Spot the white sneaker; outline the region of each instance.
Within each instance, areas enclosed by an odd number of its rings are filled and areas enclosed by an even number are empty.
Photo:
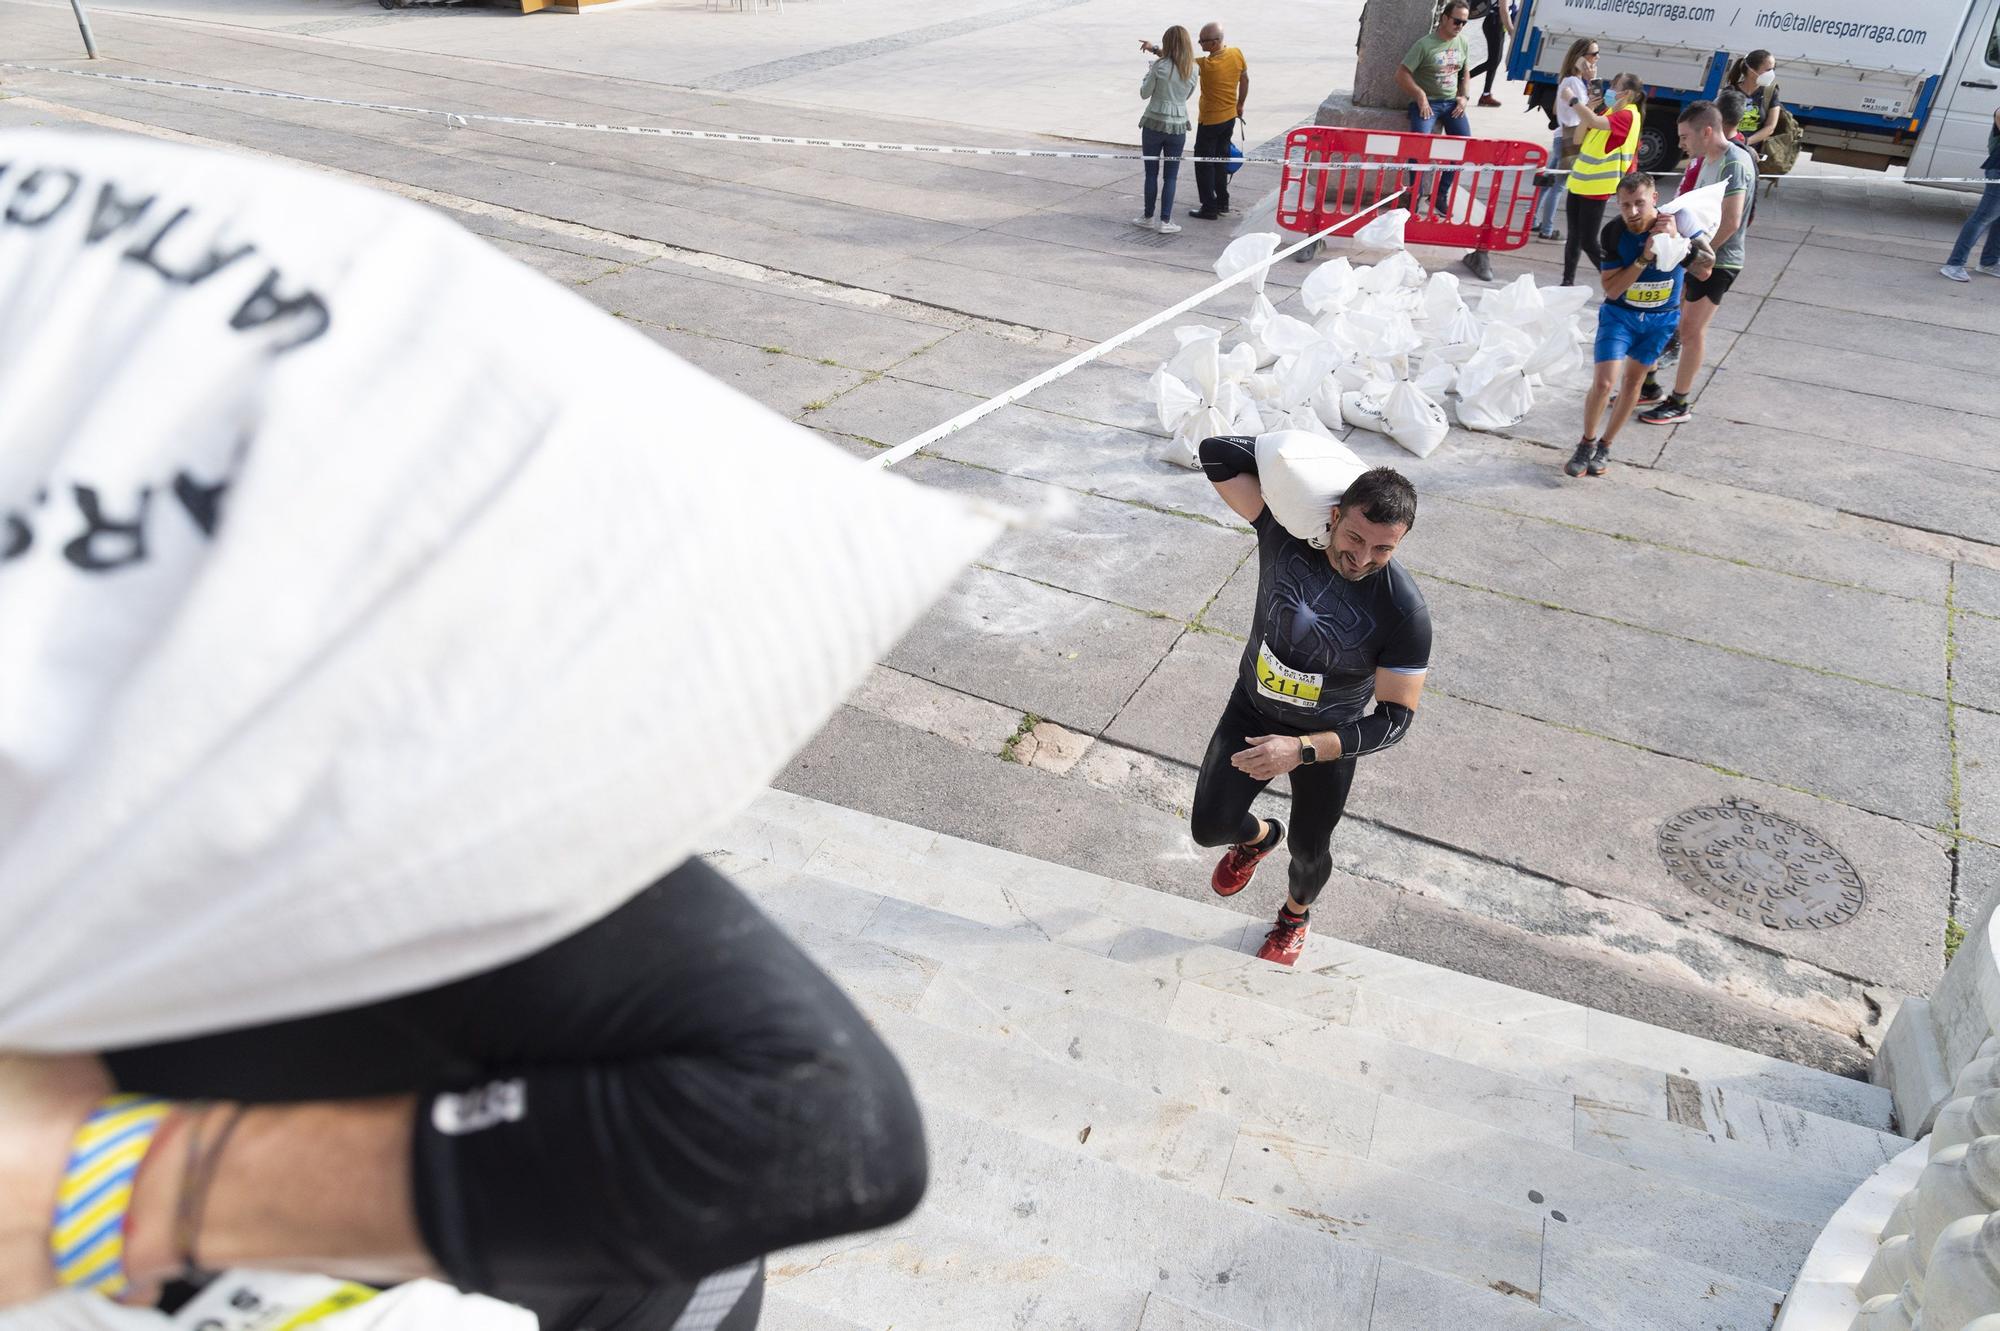
[[[1970,271],[1984,275],[2000,278],[2000,263],[1984,264],[1973,266]]]
[[[1131,224],[1143,229],[1154,230],[1157,225],[1153,217],[1149,216],[1131,218]]]
[[[1162,234],[1177,234],[1182,231],[1182,227],[1178,224],[1170,222],[1163,222],[1158,225],[1157,230]]]
[[[1962,266],[1946,265],[1939,270],[1941,275],[1956,282],[1969,282],[1970,278],[1966,268]]]

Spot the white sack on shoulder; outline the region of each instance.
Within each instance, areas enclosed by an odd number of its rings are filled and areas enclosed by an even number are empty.
[[[1311,432],[1280,431],[1259,436],[1256,445],[1259,479],[1264,499],[1272,514],[1290,534],[1321,549],[1328,545],[1332,508],[1367,467],[1348,447]]]
[[[1398,445],[1419,458],[1428,457],[1443,440],[1449,431],[1449,421],[1442,407],[1411,382],[1406,380],[1396,384],[1383,404],[1386,432]]]
[[[1405,229],[1411,217],[1410,210],[1398,208],[1379,213],[1354,234],[1354,241],[1364,249],[1401,250],[1405,243]]]
[[[1280,242],[1279,235],[1268,233],[1255,233],[1232,241],[1223,251],[1212,268],[1219,279],[1228,279],[1246,270],[1265,263],[1276,251]],[[1267,265],[1245,280],[1242,286],[1254,294],[1263,292],[1268,271]]]
[[[1662,271],[1671,271],[1683,263],[1692,249],[1693,241],[1686,237],[1662,233],[1651,237],[1650,244],[1653,250],[1650,266]]]
[[[1301,303],[1307,311],[1317,316],[1336,312],[1348,304],[1359,289],[1353,265],[1345,255],[1318,264],[1302,285],[1300,291]]]
[[[1726,194],[1726,180],[1687,192],[1658,207],[1658,212],[1677,217],[1677,228],[1682,236],[1691,238],[1697,235],[1713,235],[1719,227]]]
[[[39,222],[0,228],[0,541],[0,754],[0,1050],[98,1050],[351,1007],[509,963],[580,930],[713,841],[1000,527],[968,504],[861,465],[421,206],[288,166],[134,137],[15,129],[0,134],[15,211]]]

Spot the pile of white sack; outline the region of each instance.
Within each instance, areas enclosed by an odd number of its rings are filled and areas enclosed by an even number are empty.
[[[1580,316],[1591,295],[1588,287],[1538,287],[1530,275],[1478,294],[1477,305],[1468,304],[1454,273],[1426,271],[1402,245],[1407,211],[1396,209],[1359,231],[1354,240],[1364,249],[1390,251],[1380,263],[1357,265],[1344,255],[1321,263],[1304,282],[1300,297],[1313,322],[1279,313],[1263,292],[1263,270],[1245,280],[1253,296],[1250,313],[1229,333],[1202,326],[1178,327],[1179,350],[1155,372],[1149,384],[1161,427],[1172,433],[1167,459],[1194,468],[1201,439],[1216,434],[1254,435],[1295,429],[1329,437],[1349,424],[1385,435],[1419,458],[1431,454],[1448,433],[1452,413],[1465,428],[1492,432],[1516,425],[1531,411],[1538,387],[1582,382],[1591,367]],[[1274,254],[1280,237],[1257,233],[1234,241],[1216,262],[1216,273],[1225,278],[1260,264]]]

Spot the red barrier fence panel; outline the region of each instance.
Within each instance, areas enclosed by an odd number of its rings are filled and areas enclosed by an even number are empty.
[[[1526,246],[1536,193],[1535,176],[1548,162],[1548,148],[1533,143],[1309,125],[1288,134],[1277,219],[1283,229],[1310,235],[1363,211],[1390,195],[1405,196],[1387,206],[1411,210],[1404,238],[1411,244],[1450,246],[1498,252]],[[1498,167],[1534,168],[1510,171],[1478,170]],[[1441,168],[1433,171],[1411,171],[1412,166]]]

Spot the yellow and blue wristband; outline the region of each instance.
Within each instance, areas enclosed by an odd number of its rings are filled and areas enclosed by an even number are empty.
[[[101,1102],[75,1134],[65,1175],[60,1185],[50,1238],[54,1266],[61,1285],[91,1290],[111,1299],[120,1296],[130,1285],[124,1263],[126,1228],[136,1178],[155,1137],[175,1108],[168,1100],[136,1095],[116,1095]]]

